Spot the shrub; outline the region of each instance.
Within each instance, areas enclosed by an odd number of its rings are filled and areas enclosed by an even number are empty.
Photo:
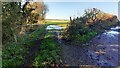
[[[41,27],[37,29],[32,33],[27,35],[26,34],[23,38],[22,36],[22,40],[21,38],[18,43],[13,42],[8,44],[4,45],[2,53],[3,60],[2,58],[3,63],[2,66],[5,67],[14,67],[12,68],[16,67],[14,68],[18,67],[23,63],[24,57],[28,50],[29,49],[25,47],[30,46],[32,46],[34,43],[34,41],[40,38],[41,38],[45,37],[42,35],[45,31],[45,27]]]
[[[67,36],[66,39],[70,40],[73,44],[74,45],[79,45],[87,42],[97,34],[97,32],[93,30],[90,30],[93,28],[90,28],[86,27],[84,22],[83,18],[80,17],[80,18],[75,19],[71,21],[67,29],[66,28],[66,32],[63,33]],[[64,36],[64,35],[63,34],[63,36]]]
[[[5,49],[4,47],[2,54],[3,52],[2,56],[3,58],[3,62],[2,66],[5,67],[11,67],[9,66],[16,67],[14,66],[18,67],[23,61],[24,55],[26,51],[26,50],[23,45],[21,45],[17,43],[9,43],[9,45],[6,45]]]

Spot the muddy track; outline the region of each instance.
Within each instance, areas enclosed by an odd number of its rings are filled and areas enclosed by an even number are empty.
[[[88,60],[90,60],[87,55],[87,50],[88,52],[87,48],[81,48],[80,46],[70,45],[63,45],[62,48],[62,54],[61,58],[62,56],[63,66],[67,65],[71,66],[75,66],[86,65],[92,63]]]
[[[42,34],[39,39],[32,41],[33,43],[33,45],[28,46],[28,51],[25,55],[24,59],[23,60],[23,64],[19,67],[24,68],[32,68],[32,64],[33,64],[35,58],[39,52],[40,50],[40,45],[46,32]]]
[[[110,32],[109,30],[109,32],[101,34],[93,38],[89,44],[88,42],[88,47],[85,47],[81,48],[80,46],[70,45],[62,45],[62,60],[64,65],[73,66],[85,65],[100,66],[116,66],[120,65],[119,55],[120,53],[118,51],[120,48],[120,40],[117,40],[120,38],[120,34],[119,34],[116,32]]]
[[[40,49],[40,44],[42,40],[36,40],[35,42],[34,40],[34,45],[28,47],[28,51],[25,56],[24,59],[23,66],[22,64],[21,68],[30,68],[33,62],[35,57],[38,53]]]

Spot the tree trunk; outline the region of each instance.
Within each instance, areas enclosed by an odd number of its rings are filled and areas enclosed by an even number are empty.
[[[25,30],[23,24],[21,27],[20,35],[24,35],[25,34]]]
[[[11,28],[14,39],[15,42],[17,42],[17,37],[15,33],[13,28]]]

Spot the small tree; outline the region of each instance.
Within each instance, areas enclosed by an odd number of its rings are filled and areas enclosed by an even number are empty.
[[[86,9],[85,11],[84,18],[86,18],[86,21],[87,23],[89,19],[93,21],[94,24],[97,20],[98,20],[97,15],[98,14],[102,12],[103,11],[98,10],[100,9],[94,8],[92,9]]]
[[[25,20],[26,23],[29,24],[33,24],[38,22],[39,18],[45,19],[43,18],[45,18],[45,14],[46,14],[48,10],[47,5],[46,5],[42,2],[36,2],[30,3],[32,2],[26,2],[23,7],[23,16]]]
[[[30,30],[32,28],[32,24],[37,23],[41,21],[42,21],[43,18],[44,21],[45,15],[46,14],[48,9],[46,5],[42,2],[26,2],[23,6],[22,10],[23,8],[22,12],[23,10],[23,14],[22,19],[25,21],[22,21],[22,24],[31,24],[30,26]],[[23,26],[21,28],[21,32],[19,33],[24,34],[25,30]],[[41,20],[40,18],[41,18],[42,18]]]

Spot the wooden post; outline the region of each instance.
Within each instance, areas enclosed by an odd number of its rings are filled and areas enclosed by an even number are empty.
[[[70,16],[70,22],[72,22],[72,18]]]

